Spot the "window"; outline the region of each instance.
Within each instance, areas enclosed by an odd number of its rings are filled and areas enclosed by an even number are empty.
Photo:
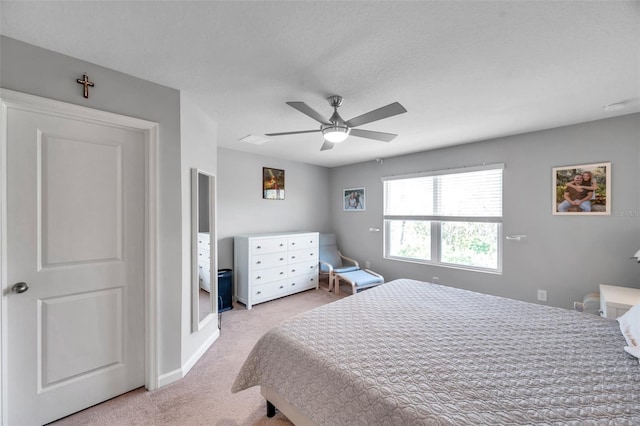
[[[385,258],[495,272],[501,272],[502,179],[503,164],[437,172],[383,178],[384,196],[384,218]]]

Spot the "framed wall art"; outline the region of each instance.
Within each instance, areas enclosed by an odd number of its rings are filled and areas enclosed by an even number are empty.
[[[360,187],[358,188],[347,188],[343,190],[343,201],[344,211],[364,211],[366,208],[365,187]]]
[[[552,173],[552,210],[554,215],[611,215],[611,199],[610,195],[611,181],[611,162],[555,167]]]
[[[266,167],[263,167],[263,199],[276,200],[285,200],[285,171],[283,170]]]

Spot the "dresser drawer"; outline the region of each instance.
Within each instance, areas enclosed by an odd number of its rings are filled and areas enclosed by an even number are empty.
[[[316,273],[312,273],[310,274],[302,275],[290,278],[288,284],[289,292],[293,293],[294,292],[300,291],[316,287],[318,278]]]
[[[270,253],[282,251],[287,251],[287,237],[282,237],[280,238],[251,239],[251,244],[250,251],[251,255],[258,255],[266,253]]]
[[[615,319],[623,315],[635,305],[640,303],[640,289],[634,288],[614,286],[604,284],[600,284],[600,305],[601,315],[607,318]]]
[[[290,292],[288,284],[288,281],[284,280],[274,282],[270,283],[253,287],[252,290],[252,295],[253,303],[258,303],[280,297],[289,294]]]
[[[250,283],[251,287],[283,279],[287,277],[287,265],[282,265],[280,266],[256,270],[251,270]]]
[[[630,308],[621,308],[617,307],[607,306],[606,312],[604,314],[605,318],[616,319],[628,312]]]
[[[203,273],[209,275],[210,273],[210,261],[207,259],[206,261],[204,260],[198,262],[199,271],[202,275]]]
[[[276,298],[281,297],[301,291],[316,287],[317,278],[315,274],[308,274],[289,279],[281,280],[253,287],[252,292],[253,303],[260,303],[267,300],[271,300]]]
[[[199,243],[197,247],[197,249],[198,251],[203,250],[210,251],[210,244],[208,243]]]
[[[198,248],[198,262],[199,262],[203,261],[208,262],[210,258],[210,251],[207,249],[202,248]]]
[[[310,249],[297,250],[288,252],[288,264],[297,263],[310,261],[312,260],[318,262],[318,253],[317,248],[308,248]]]
[[[252,256],[250,260],[250,266],[252,270],[256,270],[279,266],[280,265],[286,265],[288,260],[287,259],[288,255],[284,252],[277,252],[275,253],[271,253],[259,255]]]
[[[210,244],[210,235],[207,233],[198,233],[198,245],[209,246]]]
[[[311,260],[311,261],[296,263],[288,265],[288,277],[293,277],[301,275],[316,274],[318,267],[318,260]]]
[[[316,234],[311,234],[307,235],[288,237],[288,246],[289,250],[296,250],[317,247],[318,242],[318,238]]]

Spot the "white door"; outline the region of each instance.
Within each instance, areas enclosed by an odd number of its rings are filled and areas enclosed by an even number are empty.
[[[6,299],[6,412],[9,425],[35,425],[50,422],[145,384],[144,329],[144,132],[79,119],[66,118],[50,113],[9,108],[7,114],[7,167],[6,288],[4,295]]]

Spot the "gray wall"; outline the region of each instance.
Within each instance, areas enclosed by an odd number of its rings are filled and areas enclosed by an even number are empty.
[[[361,261],[370,260],[372,269],[384,275],[387,280],[404,277],[430,281],[435,275],[442,284],[529,301],[536,301],[537,289],[545,289],[548,293],[548,305],[571,308],[573,300],[581,300],[586,293],[598,290],[598,283],[636,287],[640,287],[640,265],[628,258],[640,248],[640,188],[640,113],[621,117],[387,159],[381,163],[374,161],[332,169],[330,191],[331,224],[338,235],[339,243],[344,253]],[[524,242],[504,241],[502,275],[466,271],[383,259],[383,232],[369,232],[370,227],[383,229],[382,216],[382,176],[476,165],[483,163],[504,163],[503,227],[504,235],[525,234],[529,236]],[[552,167],[595,163],[611,161],[612,177],[612,216],[552,216]],[[366,212],[343,212],[341,193],[343,188],[361,186],[367,189]]]
[[[182,220],[182,278],[181,282],[182,300],[182,314],[181,318],[182,332],[182,370],[173,374],[167,381],[183,377],[207,348],[219,335],[216,321],[209,321],[206,325],[200,326],[198,332],[192,329],[193,304],[192,299],[194,289],[192,285],[192,194],[191,177],[192,169],[195,168],[212,175],[216,175],[217,159],[217,122],[203,108],[196,94],[184,91],[180,92],[181,135],[180,141],[181,154],[180,159],[182,166],[181,192]],[[215,258],[215,246],[212,246],[212,254]],[[179,264],[176,259],[174,263]]]
[[[330,197],[329,186],[329,169],[322,167],[264,156],[249,154],[237,151],[218,148],[218,195],[217,204],[218,222],[219,268],[233,268],[233,235],[270,232],[308,231],[331,232],[328,202]],[[262,167],[270,167],[285,170],[285,200],[266,200],[262,198]]]
[[[162,86],[102,67],[18,41],[0,35],[0,87],[56,100],[143,119],[159,123],[159,185],[161,189],[159,196],[159,297],[159,369],[161,375],[181,368],[181,312],[182,308],[181,219],[180,108],[180,94],[177,90]],[[81,77],[85,71],[96,86],[90,90],[90,97],[86,100],[82,95],[82,87],[74,80]]]

